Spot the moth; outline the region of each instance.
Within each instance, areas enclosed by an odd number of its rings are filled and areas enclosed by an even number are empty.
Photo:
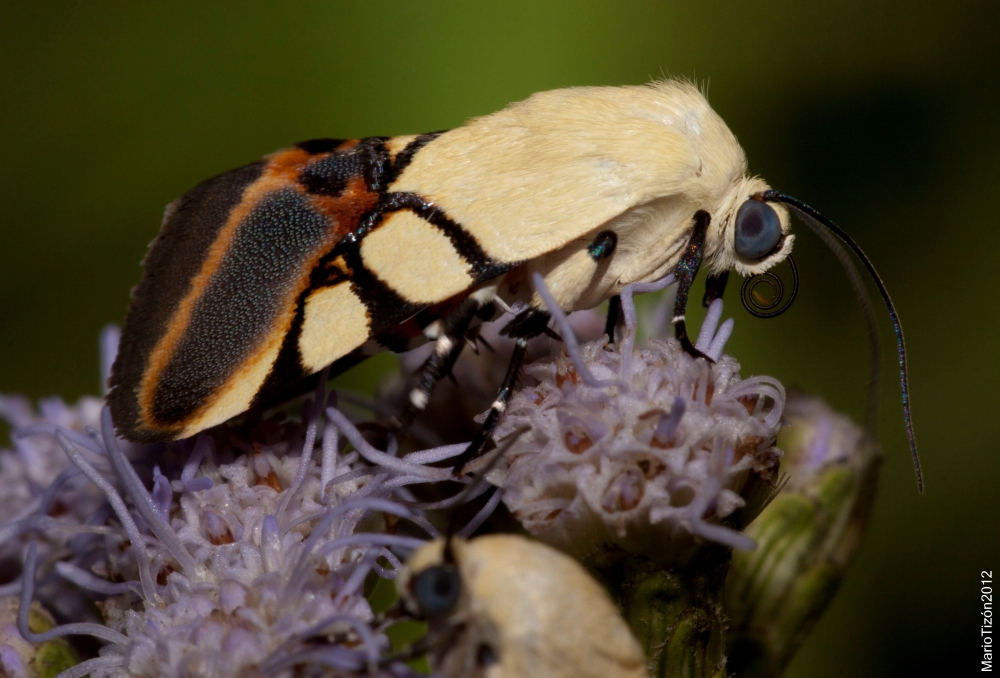
[[[878,285],[896,331],[907,429],[915,461],[902,332],[888,293],[865,254],[841,229],[813,209],[747,173],[746,158],[735,137],[696,87],[683,81],[661,81],[642,86],[570,88],[539,93],[452,130],[412,136],[310,140],[209,180],[168,206],[160,232],[144,260],[144,273],[125,319],[107,398],[118,433],[131,441],[146,442],[186,438],[247,411],[268,406],[308,389],[321,373],[335,375],[380,350],[404,351],[428,340],[436,343],[399,423],[404,428],[426,404],[434,384],[448,372],[477,324],[509,310],[515,315],[502,331],[518,341],[505,378],[484,425],[460,461],[468,461],[482,449],[507,404],[530,338],[548,330],[549,313],[530,281],[538,273],[563,311],[591,308],[616,295],[627,283],[655,281],[674,270],[678,284],[673,320],[677,337],[690,354],[701,355],[686,335],[685,308],[698,269],[707,268],[706,303],[723,293],[730,269],[751,279],[791,257],[790,209],[815,229],[831,231],[856,253]]]
[[[469,540],[439,539],[420,548],[411,557],[397,582],[401,599],[414,615],[428,620],[432,662],[437,675],[447,678],[469,677],[496,678],[514,677],[643,678],[647,676],[645,654],[606,592],[574,559],[552,548],[518,535],[494,534]]]

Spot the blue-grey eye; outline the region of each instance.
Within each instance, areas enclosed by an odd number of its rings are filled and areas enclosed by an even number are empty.
[[[417,574],[413,581],[411,588],[413,595],[423,614],[430,617],[437,616],[451,611],[457,602],[461,591],[461,581],[459,573],[453,566],[447,565],[431,566]]]
[[[774,209],[766,203],[758,200],[748,199],[743,204],[738,211],[736,218],[735,233],[735,248],[738,255],[745,259],[758,259],[771,253],[777,245],[782,234],[780,220]]]

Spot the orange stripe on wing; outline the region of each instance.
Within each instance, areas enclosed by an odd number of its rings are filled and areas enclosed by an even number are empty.
[[[180,428],[176,425],[158,423],[153,415],[153,402],[162,372],[170,361],[189,326],[194,306],[203,293],[211,278],[218,269],[235,236],[240,223],[254,210],[265,196],[277,190],[294,187],[301,191],[297,183],[298,173],[306,163],[317,158],[300,149],[293,148],[272,155],[262,176],[245,189],[242,200],[231,212],[212,245],[198,273],[192,278],[188,292],[179,304],[164,333],[151,351],[137,396],[144,428],[176,433]],[[280,343],[282,334],[272,332],[258,350],[238,368],[234,375],[217,393],[227,390],[236,378],[245,377],[244,371],[251,368],[262,357],[272,351],[274,342]],[[289,303],[289,311],[274,326],[287,328],[294,312],[293,304]],[[323,253],[318,253],[310,264],[314,265]],[[206,403],[206,408],[216,398],[212,396]],[[304,277],[304,284],[308,283],[308,269]],[[331,231],[339,230],[335,226]]]
[[[355,230],[362,216],[371,210],[375,205],[379,197],[378,193],[368,191],[364,177],[356,176],[349,180],[343,193],[337,197],[318,195],[310,195],[312,207],[335,223],[335,228],[338,239]]]

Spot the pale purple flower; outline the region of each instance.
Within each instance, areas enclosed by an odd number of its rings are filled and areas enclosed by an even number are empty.
[[[845,415],[834,410],[820,398],[794,391],[789,395],[786,416],[792,426],[783,433],[783,439],[788,439],[791,452],[783,467],[789,475],[788,486],[790,490],[800,489],[811,483],[829,468],[837,466],[849,466],[858,468],[869,465],[878,458],[877,447],[863,429]]]
[[[106,642],[99,655],[66,672],[63,676],[237,676],[245,674],[285,676],[334,670],[371,675],[410,675],[401,662],[385,664],[388,621],[376,618],[362,592],[370,572],[393,579],[406,552],[439,534],[409,493],[409,486],[451,479],[449,471],[427,465],[460,454],[462,445],[425,450],[401,457],[373,447],[321,389],[303,405],[303,422],[277,416],[261,423],[255,436],[224,426],[189,442],[136,446],[117,439],[99,399],[86,399],[73,408],[55,399],[43,402],[40,414],[21,398],[0,399],[0,411],[11,424],[16,450],[1,450],[0,553],[27,559],[24,573],[4,585],[2,595],[21,595],[23,604],[36,596],[74,622],[40,635],[21,630],[33,642],[68,634],[89,634]],[[405,534],[387,530],[387,519],[408,521],[414,528]],[[97,602],[103,617],[93,617],[91,600]],[[460,500],[489,489],[484,485]],[[113,340],[101,342],[113,352]]]
[[[780,383],[769,377],[740,378],[738,361],[721,353],[732,327],[731,319],[717,329],[723,302],[713,303],[696,346],[718,361],[695,360],[673,339],[650,339],[643,348],[633,349],[635,317],[630,298],[623,298],[627,328],[621,344],[609,345],[606,337],[577,347],[557,308],[550,307],[567,342],[567,351],[525,367],[525,378],[496,433],[499,438],[527,425],[529,431],[516,441],[507,456],[510,465],[504,483],[504,503],[533,536],[591,562],[603,562],[622,553],[640,553],[657,560],[684,558],[703,539],[742,549],[753,548],[753,542],[739,531],[752,516],[745,510],[749,496],[775,479],[780,452],[773,446],[782,421],[785,393]]]

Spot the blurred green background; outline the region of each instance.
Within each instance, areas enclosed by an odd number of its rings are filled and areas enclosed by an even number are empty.
[[[1000,571],[997,434],[998,300],[993,264],[1000,242],[996,204],[1000,174],[1000,3],[993,1],[755,1],[695,0],[648,2],[368,2],[3,3],[0,16],[0,174],[0,391],[74,398],[97,391],[97,333],[106,322],[121,320],[147,244],[155,235],[164,206],[201,180],[299,140],[322,136],[390,135],[445,129],[541,90],[566,86],[640,83],[667,73],[707,81],[710,100],[744,144],[754,173],[822,210],[856,237],[879,268],[898,306],[908,337],[915,424],[923,455],[927,494],[918,496],[905,445],[895,376],[890,364],[884,376],[881,421],[886,462],[881,495],[864,549],[843,590],[790,671],[791,677],[967,675],[979,668],[980,570]],[[754,320],[739,307],[734,288],[727,297],[738,327],[729,351],[744,363],[744,374],[766,373],[823,395],[837,407],[861,416],[866,369],[865,333],[849,288],[832,256],[800,225],[796,252],[804,284],[794,309],[775,321]],[[370,370],[345,378],[353,384],[371,383]]]

